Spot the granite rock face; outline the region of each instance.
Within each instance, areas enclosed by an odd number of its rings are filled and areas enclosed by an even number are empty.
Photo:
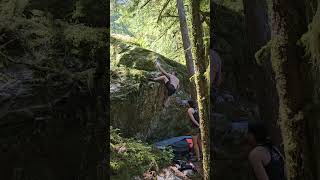
[[[188,91],[189,83],[187,77],[187,70],[185,66],[156,53],[133,45],[129,45],[122,42],[114,42],[113,46],[116,46],[118,52],[111,61],[115,63],[111,67],[110,97],[111,107],[111,125],[121,130],[124,135],[132,137],[137,137],[144,140],[151,140],[162,139],[168,137],[183,135],[188,135],[188,131],[189,121],[187,115],[187,108],[185,104],[190,97]],[[148,81],[148,78],[155,77],[159,75],[154,63],[157,57],[159,58],[163,68],[169,72],[173,70],[178,72],[178,77],[181,82],[181,88],[170,98],[168,107],[163,107],[164,101],[167,97],[167,91],[163,83]]]

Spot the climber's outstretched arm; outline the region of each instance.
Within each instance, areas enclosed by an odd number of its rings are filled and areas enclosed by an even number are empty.
[[[157,64],[158,69],[165,75],[168,77],[170,77],[171,74],[167,73],[161,66],[160,64]]]

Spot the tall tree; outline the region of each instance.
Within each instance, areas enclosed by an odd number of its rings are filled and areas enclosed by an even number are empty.
[[[217,7],[215,2],[213,1],[215,0],[211,0],[210,3],[210,49],[216,49],[217,45],[216,36],[215,28],[216,30],[216,9]],[[214,145],[215,139],[215,131],[211,131],[210,136],[210,177],[213,178],[214,178],[215,175],[213,169],[215,168],[216,164],[214,159],[215,157]],[[214,118],[214,104],[216,100],[214,94],[214,89],[210,88],[210,101],[209,103],[210,121],[211,126],[210,129],[214,129],[215,128],[215,124],[216,122]],[[213,79],[213,71],[211,71],[212,67],[213,69],[214,64],[212,60],[210,60],[210,86],[211,87],[213,86],[212,80],[211,79]]]
[[[272,31],[272,40],[271,51],[272,65],[276,78],[277,90],[279,98],[279,113],[280,125],[284,144],[284,148],[286,159],[286,163],[288,176],[288,180],[299,180],[314,179],[309,171],[310,167],[307,161],[306,144],[308,140],[306,137],[306,116],[305,107],[307,107],[306,78],[308,71],[302,67],[306,67],[306,63],[302,57],[304,53],[302,48],[297,45],[297,42],[305,31],[307,26],[305,20],[305,9],[303,1],[285,0],[273,0]]]
[[[95,138],[100,142],[105,142],[106,144],[102,144],[97,150],[97,156],[98,158],[96,162],[97,164],[95,171],[97,174],[97,179],[100,180],[106,179],[109,173],[109,163],[104,163],[109,160],[109,150],[110,152],[109,144],[110,146],[109,140],[109,136],[107,136],[110,132],[109,123],[110,125],[109,115],[109,111],[107,107],[108,105],[108,96],[110,88],[107,88],[107,83],[109,76],[108,71],[109,73],[107,62],[107,58],[109,55],[109,49],[98,52],[104,55],[104,58],[100,58],[95,61],[97,65],[95,69],[94,78],[93,76],[94,82],[93,80],[94,85],[95,95],[97,114],[97,120],[94,131]],[[108,37],[104,37],[107,39]]]
[[[193,39],[193,49],[195,57],[195,62],[194,60],[196,70],[195,75],[195,81],[197,94],[197,98],[199,109],[200,122],[201,136],[203,159],[204,179],[206,180],[210,179],[210,142],[209,135],[210,125],[208,117],[208,96],[206,80],[204,74],[206,70],[206,63],[205,50],[203,40],[203,31],[200,14],[200,0],[190,0],[191,4],[192,21]]]
[[[189,78],[191,78],[194,74],[194,69],[192,53],[191,45],[189,36],[187,23],[184,5],[183,0],[177,0],[177,7],[179,16],[180,28],[183,44],[185,57],[186,61],[186,65],[188,70]],[[191,95],[193,100],[196,100],[196,95],[195,86],[194,82],[191,82]]]
[[[257,100],[259,107],[260,115],[262,120],[265,121],[269,128],[272,133],[272,138],[275,144],[279,145],[281,141],[281,135],[280,130],[277,124],[278,115],[277,111],[278,107],[277,108],[278,101],[276,89],[275,84],[274,74],[272,70],[270,56],[265,57],[259,66],[254,59],[256,52],[260,49],[267,44],[270,39],[270,30],[268,14],[268,8],[266,0],[243,0],[247,33],[247,38],[249,42],[250,53],[250,57],[252,61],[253,68],[251,69],[253,72],[255,80],[254,82]]]

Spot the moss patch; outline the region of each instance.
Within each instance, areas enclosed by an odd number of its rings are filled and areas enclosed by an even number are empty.
[[[145,172],[149,170],[154,170],[159,171],[159,169],[170,164],[173,157],[173,152],[169,149],[165,151],[161,151],[156,149],[152,146],[135,139],[131,138],[123,138],[120,133],[118,129],[113,129],[111,126],[110,133],[110,162],[111,170],[113,175],[111,175],[111,179],[120,179],[118,180],[126,179],[130,179],[135,176],[141,176]],[[124,152],[118,152],[121,147],[125,148]]]
[[[317,11],[314,17],[312,22],[309,26],[309,28],[308,32],[303,35],[301,39],[302,44],[306,47],[306,55],[310,56],[311,57],[311,61],[315,68],[316,66],[319,71],[320,63],[320,20],[319,22],[320,16],[320,2],[318,5]]]

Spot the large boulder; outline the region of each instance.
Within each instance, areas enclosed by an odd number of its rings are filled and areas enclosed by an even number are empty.
[[[105,134],[108,128],[105,118],[106,116],[99,105],[98,90],[95,86],[100,79],[96,72],[97,66],[96,59],[107,59],[101,52],[107,48],[107,31],[97,28],[71,24],[47,17],[45,12],[36,10],[28,11],[28,15],[0,16],[0,42],[1,46],[0,65],[0,167],[0,179],[48,179],[52,180],[71,179],[105,179],[102,175],[102,161],[106,155],[104,152]],[[12,1],[3,1],[0,5],[10,8],[6,3]],[[80,52],[89,52],[84,55]]]
[[[112,55],[111,64],[110,100],[111,104],[111,125],[122,130],[123,134],[127,136],[134,137],[145,140],[149,140],[181,135],[187,135],[189,122],[187,116],[187,110],[183,100],[187,100],[190,96],[188,92],[189,82],[187,74],[187,70],[185,66],[156,53],[139,47],[114,40],[112,49],[116,50],[116,54]],[[164,101],[167,93],[163,83],[153,82],[148,81],[147,78],[159,75],[154,64],[156,58],[159,58],[162,65],[169,72],[173,70],[178,73],[178,77],[181,81],[181,87],[177,93],[170,98],[170,103],[168,107],[163,107]]]

